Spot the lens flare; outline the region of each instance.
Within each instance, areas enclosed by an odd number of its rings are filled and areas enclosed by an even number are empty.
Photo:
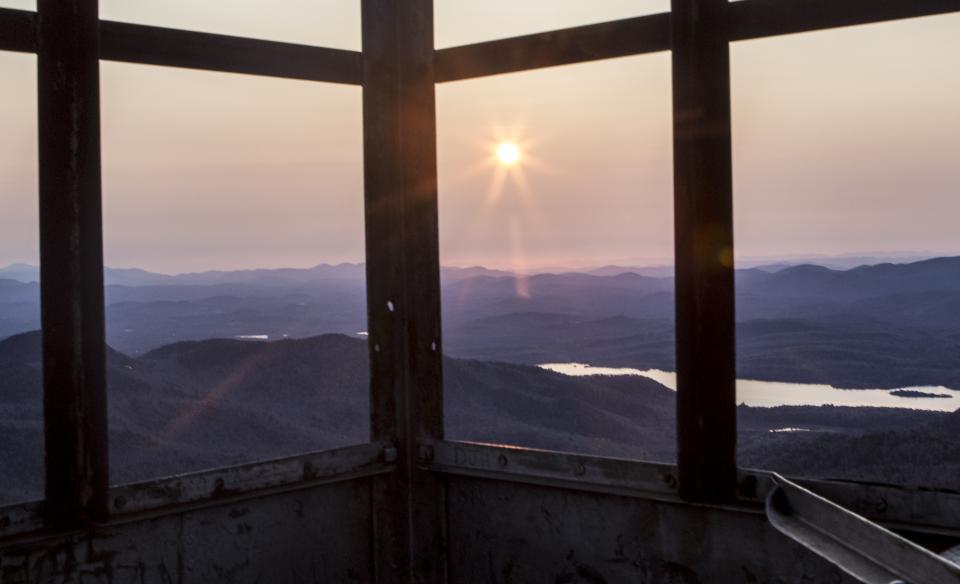
[[[518,145],[512,142],[503,142],[498,145],[496,153],[498,161],[503,164],[509,166],[518,162],[520,158],[520,151]]]

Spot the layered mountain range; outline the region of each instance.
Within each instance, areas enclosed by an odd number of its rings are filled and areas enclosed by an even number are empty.
[[[344,264],[297,269],[165,275],[136,270],[106,270],[109,396],[113,480],[123,482],[364,442],[368,439],[368,372],[364,265]],[[584,362],[599,366],[674,369],[673,281],[664,268],[646,270],[608,266],[589,272],[518,274],[481,268],[446,268],[442,270],[447,433],[454,438],[663,461],[675,457],[674,392],[643,377],[569,377],[535,367],[545,362]],[[737,271],[739,377],[780,381],[819,382],[850,389],[940,385],[960,390],[960,257],[899,264],[881,264],[841,270],[812,265],[762,267]],[[740,408],[740,463],[795,474],[948,487],[960,484],[960,414],[827,406],[819,407]],[[37,497],[42,489],[41,358],[39,328],[37,268],[20,265],[0,270],[0,463],[9,471],[0,476],[0,501]]]
[[[960,257],[948,257],[901,264],[880,264],[841,270],[812,265],[776,265],[737,271],[738,364],[740,377],[764,380],[826,383],[845,388],[895,388],[936,384],[960,390],[960,367],[955,356],[960,354]],[[573,361],[612,366],[674,370],[673,280],[659,268],[646,276],[643,269],[608,266],[591,273],[518,274],[481,268],[446,268],[442,271],[445,351],[454,356],[531,364]],[[135,270],[106,270],[108,343],[126,354],[141,355],[163,345],[186,340],[259,336],[271,339],[302,338],[325,333],[356,334],[366,330],[365,265],[343,264],[300,269],[211,272],[170,276]],[[22,265],[0,269],[0,338],[39,327],[37,269]]]

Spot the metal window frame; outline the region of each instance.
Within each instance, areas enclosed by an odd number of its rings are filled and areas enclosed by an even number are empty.
[[[433,523],[442,511],[442,484],[426,472],[443,441],[434,88],[439,83],[673,49],[677,299],[679,494],[686,501],[716,503],[732,502],[738,490],[734,388],[733,299],[732,234],[728,46],[730,42],[960,11],[960,0],[673,0],[672,12],[436,50],[432,41],[432,0],[362,0],[363,52],[351,51],[99,20],[96,0],[39,0],[37,12],[0,8],[0,50],[38,54],[42,300],[47,491],[43,507],[50,526],[102,522],[109,514],[102,266],[102,220],[100,212],[99,60],[105,60],[364,86],[365,186],[373,444],[384,444],[396,471],[378,477],[375,500],[399,510],[376,518],[379,537],[390,542],[377,550],[378,574],[415,564],[439,580],[444,568],[434,538],[442,537]]]
[[[37,47],[41,303],[45,447],[45,508],[49,524],[58,526],[105,520],[108,516],[107,491],[109,485],[107,419],[105,315],[103,273],[100,136],[99,24],[96,2],[80,1],[38,0]]]

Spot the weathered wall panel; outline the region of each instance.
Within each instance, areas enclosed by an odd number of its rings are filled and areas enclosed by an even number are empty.
[[[762,514],[656,502],[648,500],[481,479],[450,476],[448,482],[449,560],[451,584],[619,583],[693,584],[722,583],[842,583],[853,582],[818,558],[772,530]]]
[[[0,584],[68,583],[157,584],[371,582],[371,525],[369,479],[362,479],[173,512],[148,518],[132,519],[64,536],[0,541]]]

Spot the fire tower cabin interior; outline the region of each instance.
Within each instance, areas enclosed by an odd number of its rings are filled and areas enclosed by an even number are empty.
[[[39,500],[0,507],[0,583],[55,582],[414,582],[687,583],[769,582],[960,583],[960,484],[956,490],[791,477],[737,465],[734,297],[732,194],[730,45],[737,41],[960,12],[960,0],[677,0],[668,12],[440,49],[434,47],[434,0],[358,0],[362,17],[362,52],[102,20],[97,0],[38,0],[36,11],[0,8],[0,50],[36,55],[37,87],[44,447],[34,455],[44,463],[45,491]],[[106,61],[362,87],[365,248],[369,370],[370,440],[351,446],[127,484],[111,484],[109,473],[103,243],[101,192],[101,121],[100,68]],[[444,434],[444,383],[438,224],[436,87],[449,82],[650,53],[666,54],[672,64],[676,359],[676,465],[578,454],[575,441],[564,452],[447,439]]]

